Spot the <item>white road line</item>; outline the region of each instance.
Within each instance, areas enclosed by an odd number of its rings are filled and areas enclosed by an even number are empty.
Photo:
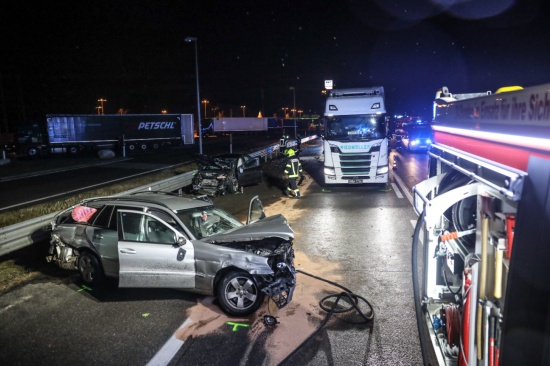
[[[412,206],[413,204],[413,200],[412,196],[409,192],[404,183],[398,175],[394,173],[392,173],[392,175],[397,182],[399,186],[403,192],[407,197]]]
[[[163,346],[156,354],[147,364],[147,366],[163,366],[168,365],[176,354],[181,348],[185,341],[180,340],[175,337],[176,331],[172,336]],[[192,322],[192,318],[187,318],[177,330],[184,328],[188,324]]]
[[[403,196],[395,183],[391,183],[392,186],[395,193],[397,197],[401,199],[405,197]]]
[[[26,296],[1,309],[0,310],[0,314],[1,314],[6,311],[10,309],[10,308],[15,306],[28,300],[32,298],[32,296]]]

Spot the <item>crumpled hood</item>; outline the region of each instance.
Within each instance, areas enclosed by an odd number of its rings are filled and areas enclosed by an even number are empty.
[[[224,161],[220,159],[216,159],[203,154],[194,154],[194,158],[197,163],[197,164],[208,167],[217,167],[221,169],[227,169],[230,164],[230,163]]]
[[[294,239],[294,232],[283,215],[278,214],[276,215],[270,216],[246,226],[234,229],[225,233],[212,235],[202,239],[202,241],[213,243],[233,242],[242,241],[248,241],[259,240],[268,237],[278,237],[288,240]]]

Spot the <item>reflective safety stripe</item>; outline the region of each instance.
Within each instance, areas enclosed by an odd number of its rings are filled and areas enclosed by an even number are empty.
[[[284,172],[286,174],[291,178],[297,178],[302,172],[302,166],[299,160],[297,159],[291,159],[286,165]]]

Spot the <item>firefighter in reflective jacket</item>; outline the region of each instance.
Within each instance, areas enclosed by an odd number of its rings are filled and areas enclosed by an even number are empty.
[[[290,148],[285,151],[287,157],[285,163],[284,175],[288,177],[288,185],[283,193],[288,197],[294,196],[299,199],[300,195],[297,180],[299,176],[302,180],[304,176],[302,166],[300,161],[296,155],[293,149]]]

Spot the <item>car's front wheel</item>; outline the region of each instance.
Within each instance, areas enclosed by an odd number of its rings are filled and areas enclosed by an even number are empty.
[[[228,314],[234,316],[243,316],[248,315],[256,311],[264,301],[265,294],[261,292],[251,275],[243,271],[231,271],[224,276],[217,289],[217,297],[221,307]]]
[[[233,194],[239,191],[239,184],[237,179],[235,178],[231,178],[227,183],[227,189],[228,193]]]
[[[82,281],[87,285],[96,286],[102,283],[104,276],[102,268],[97,257],[93,254],[85,251],[86,252],[81,253],[78,264],[78,268],[80,275]]]

